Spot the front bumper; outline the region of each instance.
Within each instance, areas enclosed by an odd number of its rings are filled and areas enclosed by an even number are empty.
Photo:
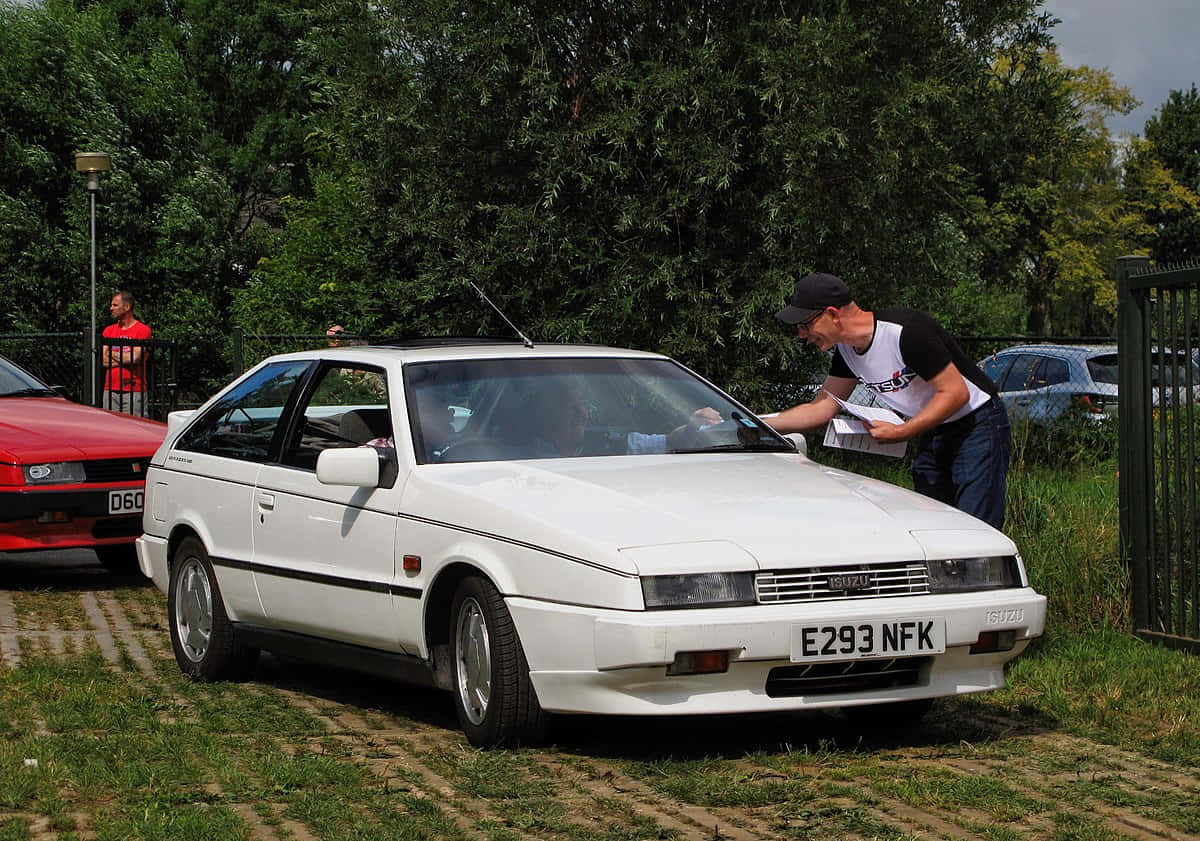
[[[167,539],[148,534],[144,534],[136,539],[135,543],[140,569],[145,576],[151,579],[158,588],[165,593],[168,586],[168,543]]]
[[[140,491],[144,486],[141,482],[112,484],[65,489],[61,487],[48,490],[25,487],[0,491],[0,551],[25,551],[128,544],[142,531],[142,513],[109,515],[108,511],[110,491]],[[39,518],[52,512],[68,519],[64,522],[39,522]]]
[[[695,610],[628,612],[576,607],[519,598],[507,599],[530,669],[541,707],[554,712],[654,715],[733,713],[845,706],[972,693],[1000,688],[1004,685],[1004,666],[1045,630],[1046,599],[1028,588],[978,593]],[[827,691],[778,697],[768,694],[767,683],[773,669],[791,667],[792,627],[803,624],[846,623],[869,618],[935,616],[945,620],[946,651],[922,661],[918,679],[912,685]],[[729,651],[729,670],[721,674],[667,676],[666,668],[679,652]],[[1016,640],[1011,650],[971,655],[968,651],[984,631],[1012,631]]]

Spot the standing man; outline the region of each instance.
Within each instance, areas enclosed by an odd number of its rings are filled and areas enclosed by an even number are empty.
[[[145,346],[139,345],[121,345],[113,342],[122,339],[146,340],[151,338],[151,329],[133,316],[134,296],[130,291],[122,290],[113,295],[110,305],[110,312],[115,322],[104,329],[102,336],[109,341],[103,344],[102,361],[106,371],[102,408],[145,417],[144,397],[146,386]]]
[[[845,284],[833,274],[813,273],[798,280],[790,304],[776,314],[780,320],[795,327],[799,336],[824,351],[834,350],[830,370],[821,390],[812,402],[794,407],[765,420],[783,434],[825,426],[840,409],[830,395],[846,400],[858,381],[878,394],[879,398],[907,419],[899,424],[873,422],[868,433],[879,442],[918,440],[911,470],[915,489],[973,515],[999,529],[1003,526],[1007,472],[1010,450],[1010,429],[1007,414],[992,382],[933,318],[920,312],[894,307],[873,312],[858,308]]]

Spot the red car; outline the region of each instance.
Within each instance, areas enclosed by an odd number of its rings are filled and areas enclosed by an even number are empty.
[[[24,370],[0,356],[0,552],[94,547],[101,562],[110,568],[131,571],[137,567],[133,541],[142,531],[142,513],[146,465],[166,434],[166,424],[115,413],[71,402]]]

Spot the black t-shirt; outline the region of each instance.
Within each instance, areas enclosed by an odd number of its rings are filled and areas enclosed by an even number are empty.
[[[984,404],[997,393],[994,383],[965,354],[958,345],[934,319],[922,312],[890,306],[874,313],[875,329],[871,343],[861,355],[848,344],[836,344],[829,374],[834,377],[855,378],[877,393],[880,399],[904,416],[911,417],[923,409],[936,392],[930,381],[950,364],[954,365],[963,379],[968,391],[968,402],[946,420],[956,420]]]

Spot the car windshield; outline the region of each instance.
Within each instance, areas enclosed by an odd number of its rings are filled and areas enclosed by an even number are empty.
[[[42,394],[53,394],[54,392],[43,383],[34,377],[5,359],[0,358],[0,397],[37,395]]]
[[[727,396],[669,360],[617,358],[554,358],[473,360],[410,364],[405,369],[405,385],[418,461],[435,463],[722,451],[791,451],[792,446]]]

